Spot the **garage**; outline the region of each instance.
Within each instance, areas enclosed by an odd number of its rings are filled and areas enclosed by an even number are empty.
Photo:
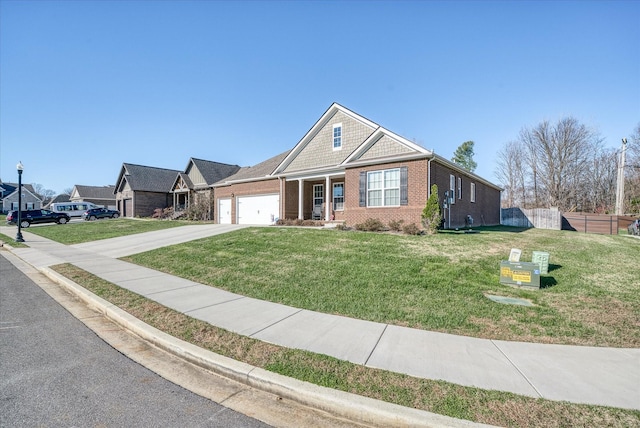
[[[253,224],[266,225],[274,223],[279,217],[279,194],[269,194],[267,195],[237,197],[237,208],[238,224]]]
[[[218,204],[218,224],[232,224],[231,209],[231,198],[226,199],[219,199]]]

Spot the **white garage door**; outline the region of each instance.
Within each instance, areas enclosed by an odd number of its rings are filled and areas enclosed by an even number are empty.
[[[237,197],[237,204],[238,224],[255,224],[266,225],[274,223],[279,217],[279,194],[266,195],[241,197]]]
[[[232,224],[231,209],[231,199],[219,199],[218,210],[218,224]]]

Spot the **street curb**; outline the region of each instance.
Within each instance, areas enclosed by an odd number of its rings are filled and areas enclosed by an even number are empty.
[[[47,267],[37,269],[50,279],[84,302],[88,307],[102,314],[121,327],[159,348],[191,363],[219,375],[256,389],[273,394],[305,406],[326,412],[334,416],[357,423],[380,427],[419,427],[446,428],[491,427],[486,425],[427,412],[316,385],[267,371],[263,369],[216,354],[169,335],[143,322],[120,308],[92,293],[78,284]]]

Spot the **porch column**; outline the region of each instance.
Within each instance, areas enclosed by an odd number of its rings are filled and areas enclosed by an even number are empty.
[[[302,179],[298,179],[298,219],[303,220],[303,190],[303,181]]]
[[[331,181],[329,176],[326,176],[326,182],[325,189],[326,187],[325,206],[325,221],[329,221],[330,217],[330,208],[331,194],[330,183]]]

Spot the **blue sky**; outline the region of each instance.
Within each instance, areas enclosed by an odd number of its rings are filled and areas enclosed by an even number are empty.
[[[476,173],[496,183],[496,154],[504,144],[517,138],[520,128],[571,115],[601,133],[606,146],[618,148],[622,137],[629,136],[640,122],[640,1],[533,1],[529,2],[343,1],[224,2],[220,1],[30,1],[0,0],[0,179],[17,182],[16,162],[23,161],[25,183],[38,183],[58,193],[75,185],[114,185],[123,162],[183,170],[191,157],[249,166],[292,148],[334,101],[449,159],[462,141],[475,140]]]

